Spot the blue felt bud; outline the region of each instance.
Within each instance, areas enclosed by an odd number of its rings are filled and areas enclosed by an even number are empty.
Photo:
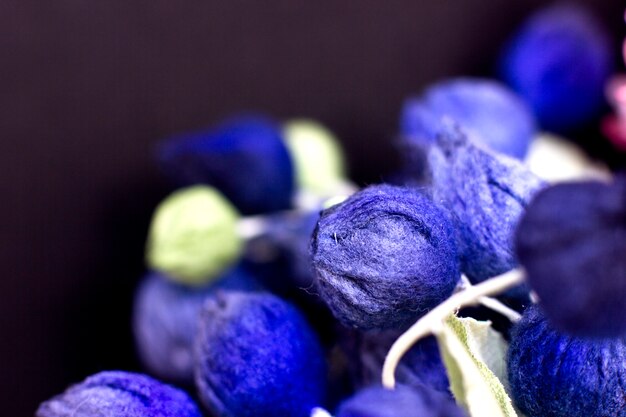
[[[202,400],[210,412],[217,416],[258,417],[308,417],[312,409],[322,405],[326,388],[326,368],[322,350],[316,336],[298,310],[290,304],[269,293],[218,292],[216,296],[209,299],[204,305],[200,330],[196,343],[196,383]]]
[[[449,118],[463,126],[467,133],[491,149],[519,159],[524,157],[536,130],[534,118],[531,111],[524,102],[505,86],[498,82],[485,79],[459,78],[441,82],[427,89],[421,96],[408,99],[404,104],[400,123],[402,137],[406,140],[427,145],[434,142],[440,130],[442,118]]]
[[[544,184],[519,161],[487,150],[474,143],[456,125],[445,123],[436,145],[430,150],[429,159],[432,177],[434,199],[451,210],[454,214],[458,224],[458,234],[457,239],[461,256],[462,269],[473,282],[478,282],[508,271],[517,265],[513,245],[514,231],[520,216],[531,198]]]
[[[261,285],[242,266],[229,271],[222,277],[209,286],[192,288],[175,283],[161,275],[156,273],[149,274],[138,289],[135,299],[133,317],[133,329],[138,353],[142,361],[150,372],[162,378],[182,383],[193,383],[193,344],[199,321],[201,308],[205,300],[219,289],[225,289],[245,291],[254,291],[261,290]]]
[[[371,387],[361,391],[340,405],[335,417],[412,417],[416,416],[423,417],[466,417],[465,412],[458,407],[450,397],[424,386],[411,388],[401,385],[392,390],[388,390],[381,387]]]
[[[514,330],[508,354],[508,375],[514,403],[527,417],[569,417],[580,416],[591,417],[624,416],[626,408],[626,366],[626,344],[624,338],[598,340],[575,338],[559,333],[552,328],[538,307],[534,306],[526,310],[522,319]]]
[[[400,384],[412,387],[416,387],[424,385],[451,396],[450,385],[446,370],[442,360],[436,339],[432,336],[422,339],[414,344],[411,348],[402,358],[395,371],[396,381]],[[392,331],[384,332],[367,332],[361,336],[359,349],[360,369],[360,378],[364,386],[374,385],[380,382],[384,360],[392,344],[400,337],[400,332]]]
[[[557,185],[540,192],[532,202],[520,223],[516,238],[516,248],[518,256],[527,273],[528,282],[538,294],[545,312],[557,328],[576,335],[599,336],[617,336],[626,334],[626,258],[623,253],[626,246],[626,179],[620,178],[611,184],[592,181]]]
[[[294,169],[279,126],[270,121],[260,117],[241,117],[228,120],[215,128],[174,137],[166,141],[159,149],[158,160],[164,171],[180,186],[196,184],[210,184],[218,189],[244,214],[255,214],[276,211],[290,208],[294,189]]]
[[[318,291],[333,313],[343,324],[364,329],[400,328],[412,322],[445,299],[450,295],[459,279],[459,265],[453,228],[446,214],[425,195],[417,190],[386,185],[367,187],[345,201],[322,212],[311,243],[311,251],[316,272]]]
[[[89,377],[81,383],[71,386],[63,393],[41,404],[36,413],[36,417],[145,417],[149,416],[160,417],[203,417],[198,408],[190,397],[182,391],[144,375],[120,371],[108,371],[99,373]]]
[[[603,105],[603,98],[605,85],[613,70],[613,51],[610,39],[605,30],[587,11],[579,6],[567,4],[548,7],[532,16],[515,36],[505,52],[502,63],[502,75],[505,81],[529,103],[543,128],[560,133],[566,133],[597,116]]]

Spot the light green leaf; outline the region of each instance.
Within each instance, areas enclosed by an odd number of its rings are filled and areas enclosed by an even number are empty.
[[[458,403],[466,409],[471,417],[518,417],[501,381],[506,381],[506,364],[505,359],[506,343],[499,334],[492,329],[489,322],[480,322],[470,318],[459,318],[451,315],[443,324],[442,330],[437,336],[440,348],[448,373],[451,385],[451,389]]]

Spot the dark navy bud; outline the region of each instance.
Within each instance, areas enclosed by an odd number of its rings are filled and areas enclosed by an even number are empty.
[[[395,375],[397,383],[411,387],[424,385],[451,396],[449,379],[435,338],[431,336],[423,339],[414,344],[411,348],[402,358],[395,371]],[[384,360],[392,344],[397,340],[401,333],[396,331],[387,331],[383,332],[368,332],[362,335],[359,345],[360,373],[360,382],[365,386],[379,384],[381,377]]]
[[[622,177],[611,183],[592,181],[556,185],[539,193],[529,206],[519,225],[516,240],[516,248],[519,259],[527,273],[527,280],[538,295],[542,306],[549,318],[557,328],[575,335],[616,337],[626,335],[626,257],[624,253],[626,246],[626,180]]]
[[[244,214],[248,215],[290,209],[295,185],[293,163],[283,140],[281,127],[262,117],[241,117],[231,119],[212,129],[173,137],[160,146],[158,157],[164,172],[180,186],[186,186],[196,184],[210,184],[220,191]]]

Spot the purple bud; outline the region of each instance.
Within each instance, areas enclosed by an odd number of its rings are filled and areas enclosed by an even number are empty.
[[[108,371],[99,373],[89,377],[81,383],[71,386],[63,393],[41,404],[36,413],[36,417],[144,417],[148,416],[161,417],[203,417],[192,399],[182,391],[144,375],[120,371]]]
[[[530,17],[513,39],[505,52],[502,64],[502,74],[505,81],[530,105],[543,128],[560,133],[566,133],[598,116],[604,104],[604,87],[614,69],[613,54],[613,47],[605,28],[585,9],[578,5],[565,4],[549,7]]]
[[[458,225],[457,241],[461,255],[462,269],[473,282],[479,282],[511,270],[517,265],[513,245],[514,231],[520,217],[531,198],[545,184],[519,161],[490,151],[472,142],[458,126],[446,122],[435,146],[431,148],[429,158],[432,175],[434,200],[452,211]]]
[[[367,187],[345,201],[322,212],[311,243],[311,251],[316,272],[318,291],[333,313],[345,325],[365,329],[379,329],[400,328],[412,322],[445,299],[452,293],[460,277],[458,259],[452,226],[446,214],[424,194],[417,190],[386,185]]]
[[[407,100],[404,105],[401,121],[401,133],[405,140],[426,145],[434,143],[440,130],[442,119],[447,118],[452,119],[461,126],[480,143],[491,149],[519,159],[523,158],[536,131],[533,115],[525,103],[504,85],[496,81],[484,79],[459,78],[441,82],[430,87],[420,96]]]
[[[508,357],[508,374],[514,403],[527,417],[570,417],[579,416],[592,417],[623,416],[626,408],[626,366],[626,346],[624,338],[594,340],[570,337],[554,330],[536,305],[526,310],[522,319],[513,331]]]

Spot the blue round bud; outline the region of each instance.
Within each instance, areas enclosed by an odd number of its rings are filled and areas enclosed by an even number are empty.
[[[245,291],[254,291],[261,290],[261,286],[242,266],[229,271],[211,285],[204,287],[189,287],[178,284],[157,273],[151,273],[144,280],[136,293],[133,316],[133,329],[138,353],[144,365],[154,374],[161,378],[182,383],[193,383],[193,344],[199,321],[200,312],[204,301],[218,289],[227,289]]]
[[[207,300],[203,308],[200,329],[196,343],[196,362],[195,375],[200,397],[210,412],[217,416],[258,417],[307,417],[313,408],[322,405],[326,388],[326,367],[323,353],[316,336],[298,310],[290,304],[269,293],[245,293],[224,291]]]
[[[318,291],[333,313],[343,324],[363,329],[400,328],[412,322],[445,299],[452,293],[460,276],[453,228],[445,212],[418,190],[386,185],[369,187],[353,195],[345,201],[322,212],[311,242],[311,252],[316,273]]]
[[[528,102],[543,128],[560,133],[566,133],[596,117],[603,106],[605,85],[613,70],[613,51],[610,39],[602,26],[583,7],[572,5],[556,5],[540,11],[529,19],[514,37],[504,55],[502,63],[502,75],[505,81]]]
[[[429,160],[432,177],[434,199],[451,210],[454,214],[458,225],[457,241],[461,257],[462,269],[473,282],[478,282],[511,270],[517,265],[513,245],[514,231],[520,216],[531,198],[544,184],[519,161],[487,150],[474,143],[455,125],[446,123],[434,147],[430,149]]]
[[[160,417],[203,417],[198,408],[191,398],[183,391],[162,383],[145,375],[120,371],[107,371],[90,376],[81,383],[71,386],[63,393],[41,404],[36,413],[36,417],[145,417],[149,416]]]
[[[623,416],[626,408],[626,366],[626,345],[623,338],[595,340],[571,337],[557,332],[550,325],[538,307],[534,306],[525,311],[523,318],[514,329],[508,355],[508,375],[514,403],[527,417],[568,417],[579,416],[592,417]]]
[[[476,140],[491,149],[519,159],[523,158],[536,131],[534,118],[531,111],[524,102],[505,86],[495,81],[484,79],[460,78],[441,82],[427,89],[421,96],[408,99],[404,104],[401,119],[401,133],[405,140],[419,143],[430,144],[434,142],[440,130],[442,118],[449,118],[461,125]]]
[[[449,379],[435,338],[431,336],[423,339],[414,344],[411,348],[402,358],[395,371],[395,375],[397,383],[411,387],[416,387],[425,385],[435,390],[451,396]],[[362,335],[359,345],[360,373],[360,379],[364,386],[373,385],[380,383],[384,360],[392,345],[400,337],[400,332],[394,331],[368,332]]]
[[[158,160],[164,171],[180,186],[186,186],[194,184],[210,184],[218,189],[244,214],[248,215],[290,209],[295,185],[293,165],[286,146],[283,141],[281,127],[262,117],[247,117],[232,118],[213,129],[173,137],[162,144],[158,154]]]
[[[381,387],[371,387],[361,391],[341,404],[335,417],[412,417],[416,416],[425,417],[466,417],[465,412],[458,407],[450,397],[424,386],[420,386],[411,388],[401,385],[392,390],[388,390]]]
[[[529,206],[520,223],[516,237],[516,248],[519,259],[526,271],[528,282],[538,295],[542,306],[549,318],[556,327],[573,335],[614,337],[626,334],[626,258],[623,253],[626,246],[626,178],[620,178],[611,184],[593,181],[555,185],[539,193]]]

